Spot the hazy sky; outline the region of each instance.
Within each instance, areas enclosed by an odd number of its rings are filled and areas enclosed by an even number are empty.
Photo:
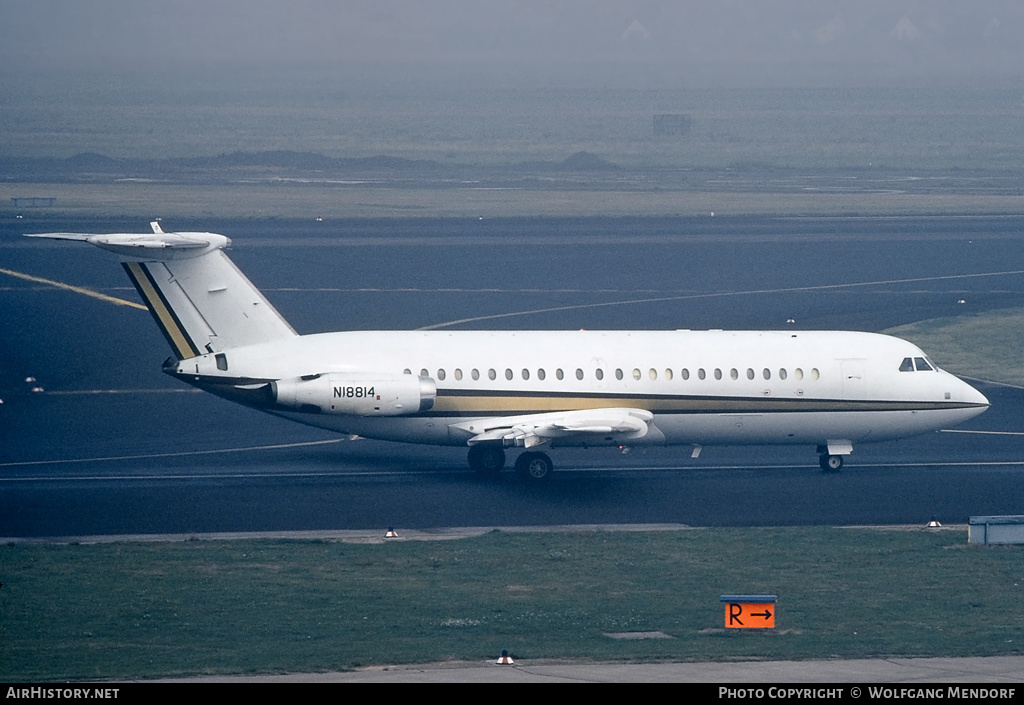
[[[342,68],[360,65],[454,66],[482,72],[521,66],[533,71],[609,66],[716,67],[720,70],[768,67],[810,75],[823,72],[862,77],[1024,75],[1024,2],[1013,0],[288,0],[0,0],[0,66],[23,71],[35,68],[91,68],[113,71],[163,68],[324,66]]]

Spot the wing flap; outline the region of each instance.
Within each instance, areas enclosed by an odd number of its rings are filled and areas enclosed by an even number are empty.
[[[479,443],[500,441],[505,445],[514,445],[528,448],[562,438],[601,435],[614,435],[616,441],[626,441],[641,438],[648,433],[654,415],[647,410],[631,408],[605,408],[493,418],[479,419],[451,425],[455,428],[473,435],[466,441],[471,446]]]

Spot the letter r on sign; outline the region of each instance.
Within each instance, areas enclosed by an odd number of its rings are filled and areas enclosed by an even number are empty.
[[[742,605],[737,603],[729,603],[728,606],[729,611],[728,622],[728,626],[732,626],[735,624],[742,626],[743,622],[739,618],[742,613]]]

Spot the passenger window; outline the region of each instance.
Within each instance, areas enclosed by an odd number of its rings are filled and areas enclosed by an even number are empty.
[[[721,380],[723,375],[721,369],[717,368],[714,371],[714,376],[716,380]]]
[[[653,381],[657,379],[658,374],[656,370],[652,368],[649,371],[649,379]]]
[[[523,380],[529,380],[530,378],[530,373],[528,369],[524,368],[523,370],[522,368],[521,375]]]
[[[812,380],[818,380],[820,375],[819,374],[819,370],[816,368],[812,368],[810,375]]]
[[[801,368],[796,368],[794,371],[794,376],[796,380],[802,380],[803,378],[803,372]]]
[[[779,378],[782,380],[786,380],[788,375],[787,370],[784,368],[780,368],[779,373]]]
[[[706,373],[704,369],[699,367],[698,372],[698,378],[703,381],[706,377]]]
[[[425,377],[429,377],[429,373],[427,369],[423,368],[420,372],[420,376]]]
[[[736,380],[738,379],[738,371],[735,367],[730,370],[730,375],[731,379]]]
[[[755,376],[755,372],[752,368],[748,368],[746,372],[746,376],[748,380],[753,380]]]
[[[770,380],[771,378],[771,372],[768,368],[764,368],[762,373],[765,380]]]
[[[458,368],[457,367],[454,371],[454,376],[457,381],[461,381],[463,377],[462,369]]]
[[[681,370],[681,377],[684,381],[689,379],[690,375],[689,371],[686,367]]]
[[[579,380],[583,380],[584,378],[584,373],[582,369],[577,368],[575,375],[578,381]]]
[[[604,374],[602,369],[599,368],[595,370],[595,376],[597,380],[603,380],[603,378]]]
[[[622,380],[624,375],[622,369],[618,368],[617,368],[615,372],[615,376],[617,380]]]
[[[635,368],[632,372],[633,379],[639,381],[641,378],[641,373],[639,369]]]
[[[537,377],[538,379],[543,381],[546,377],[546,375],[545,370],[541,368],[537,370]]]
[[[933,367],[922,357],[915,357],[914,362],[916,366],[917,371],[933,371]],[[225,367],[226,370],[226,364]]]
[[[405,370],[404,368],[403,374],[407,375],[411,375],[411,370],[407,368]]]
[[[437,372],[437,379],[443,381],[446,377],[446,373],[444,369],[439,369]]]
[[[497,374],[495,370],[492,368],[488,370],[488,378],[492,381],[496,379]]]
[[[564,376],[563,370],[561,368],[557,368],[556,371],[556,378],[559,380],[563,380]]]
[[[511,381],[513,378],[513,371],[509,368],[508,367],[505,371],[505,379]]]
[[[664,373],[665,379],[670,382],[673,378],[673,371],[670,369],[666,368],[665,372]]]
[[[471,370],[471,376],[474,381],[479,380],[480,376],[479,370],[475,368]]]
[[[912,358],[908,357],[903,359],[898,371],[905,372],[913,372],[914,368]]]

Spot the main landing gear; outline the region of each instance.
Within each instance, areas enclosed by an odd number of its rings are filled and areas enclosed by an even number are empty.
[[[470,447],[468,454],[468,461],[471,468],[482,478],[495,478],[505,466],[506,456],[502,446],[494,443],[481,443]],[[518,478],[531,482],[544,482],[550,479],[553,471],[553,463],[547,454],[535,451],[527,451],[520,454],[515,463],[515,471]]]
[[[505,464],[505,453],[501,445],[492,443],[481,443],[470,447],[468,454],[468,462],[470,466],[479,476],[489,478],[495,477],[501,471]]]
[[[533,482],[544,482],[549,480],[553,471],[553,464],[548,455],[542,452],[528,451],[522,453],[517,459],[515,465],[515,469],[517,476],[521,479]]]

